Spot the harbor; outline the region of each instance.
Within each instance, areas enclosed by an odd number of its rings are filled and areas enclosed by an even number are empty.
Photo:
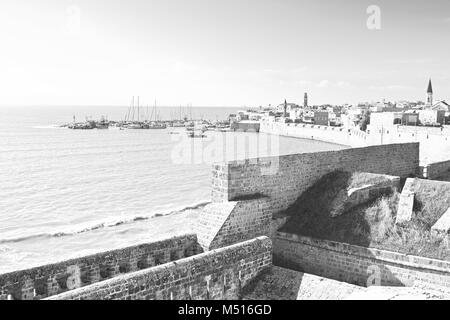
[[[231,125],[234,118],[234,114],[229,114],[226,119],[218,120],[205,119],[202,115],[199,119],[192,116],[192,106],[188,106],[184,108],[180,106],[176,116],[173,109],[170,115],[170,119],[163,119],[160,112],[160,108],[157,107],[156,100],[153,107],[145,106],[140,105],[140,101],[139,96],[136,100],[133,96],[131,103],[122,119],[118,120],[112,120],[105,116],[101,116],[97,121],[91,117],[86,116],[84,121],[77,121],[76,117],[74,114],[72,122],[61,125],[60,127],[75,130],[110,129],[129,130],[159,130],[170,129],[169,134],[181,134],[180,129],[184,129],[187,136],[193,138],[201,138],[206,137],[205,132],[210,131],[217,131],[222,132],[233,131]]]

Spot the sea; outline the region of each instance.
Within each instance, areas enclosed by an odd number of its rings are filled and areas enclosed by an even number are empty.
[[[198,214],[203,207],[210,202],[212,163],[274,155],[344,149],[345,146],[310,140],[273,136],[260,133],[206,132],[206,139],[188,138],[183,128],[169,128],[161,130],[121,130],[114,128],[99,130],[72,130],[60,126],[73,120],[82,121],[86,118],[97,119],[104,116],[111,120],[123,120],[129,107],[108,106],[20,107],[0,107],[0,273],[33,267],[95,253],[138,244],[192,232]],[[199,119],[224,120],[232,113],[236,113],[240,108],[222,107],[161,107],[157,109],[158,118],[171,120],[186,116]],[[148,117],[151,111],[142,109],[141,118]]]

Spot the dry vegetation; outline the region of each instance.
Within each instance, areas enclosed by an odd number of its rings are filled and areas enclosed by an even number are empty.
[[[422,191],[415,204],[415,217],[406,227],[396,227],[395,222],[399,197],[398,192],[382,196],[374,200],[351,209],[336,217],[330,215],[333,206],[343,189],[356,186],[373,183],[377,177],[359,173],[353,174],[342,172],[335,172],[325,176],[301,196],[297,201],[287,212],[291,217],[289,221],[281,231],[363,246],[377,248],[450,261],[450,245],[448,237],[433,237],[430,231],[431,227],[450,205],[450,188],[435,185],[425,182],[419,186]]]

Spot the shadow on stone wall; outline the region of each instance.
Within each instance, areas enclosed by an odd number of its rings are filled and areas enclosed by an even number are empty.
[[[406,281],[399,278],[385,265],[374,256],[364,258],[340,252],[327,249],[321,249],[301,244],[302,248],[298,255],[292,254],[288,257],[282,254],[274,248],[273,265],[301,272],[315,275],[363,287],[376,286],[412,286],[415,281]]]
[[[391,176],[380,175],[365,173],[353,173],[341,171],[336,171],[325,175],[299,197],[293,205],[286,210],[285,214],[289,216],[288,221],[279,231],[321,239],[354,244],[367,247],[371,244],[374,237],[383,232],[383,228],[393,225],[394,220],[391,213],[396,211],[395,197],[397,196],[397,189],[401,188],[401,182],[399,178],[393,180]],[[361,189],[361,194],[357,194],[357,189],[366,186],[370,186],[365,189]],[[352,195],[350,190],[356,190]],[[370,208],[369,212],[365,211]]]
[[[347,190],[351,187],[381,183],[388,176],[359,173],[352,173],[340,171],[336,171],[325,175],[316,183],[301,195],[293,205],[284,212],[290,217],[285,225],[278,230],[282,233],[289,234],[300,239],[305,236],[313,240],[296,247],[292,244],[285,243],[286,247],[276,243],[289,240],[278,240],[276,235],[274,241],[274,264],[279,266],[317,275],[361,286],[379,285],[400,286],[408,286],[414,283],[404,277],[397,277],[397,270],[400,274],[402,267],[398,268],[389,266],[366,249],[381,241],[395,229],[395,217],[399,195],[398,191],[402,189],[405,180],[398,179],[392,187],[378,189],[368,197],[363,197],[363,201],[359,204],[348,197]],[[364,254],[362,257],[348,248],[353,246],[363,247]],[[321,245],[321,241],[327,244],[325,247]]]
[[[273,267],[267,269],[262,272],[242,289],[240,296],[241,299],[251,300],[255,299],[260,300],[260,299],[267,300],[296,300],[301,287],[304,276],[305,274]]]

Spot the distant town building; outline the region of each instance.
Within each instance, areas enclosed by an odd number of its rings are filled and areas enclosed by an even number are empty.
[[[315,111],[314,114],[314,124],[328,126],[329,124],[329,115],[328,111]]]
[[[386,106],[384,102],[378,102],[376,103],[369,108],[371,112],[382,112]]]
[[[432,87],[431,78],[430,78],[427,91],[427,106],[433,106],[433,91]]]
[[[249,120],[249,116],[248,112],[244,111],[238,111],[237,116],[237,121],[240,121]]]
[[[289,113],[289,117],[292,121],[293,122],[301,122],[301,121],[303,117],[303,109],[301,108],[292,108]]]
[[[419,125],[419,123],[420,115],[417,113],[403,113],[402,116],[401,124],[403,125],[410,126],[415,126]]]
[[[387,128],[395,126],[393,125],[401,124],[403,119],[403,112],[379,112],[375,113],[370,114],[370,128]]]
[[[334,126],[340,126],[342,125],[342,121],[341,116],[342,116],[341,112],[333,111],[334,112],[329,112],[329,125]]]
[[[449,113],[450,111],[450,106],[447,102],[442,100],[443,101],[439,101],[432,106],[432,110],[438,110],[443,111],[447,113]]]
[[[281,116],[288,117],[292,110],[293,111],[299,108],[300,108],[300,106],[294,103],[287,103],[286,99],[285,102],[281,104],[276,107],[276,111],[277,113],[281,113]]]
[[[423,109],[425,110],[420,110],[418,111],[420,123],[423,125],[443,125],[445,122],[445,111],[441,110]]]

